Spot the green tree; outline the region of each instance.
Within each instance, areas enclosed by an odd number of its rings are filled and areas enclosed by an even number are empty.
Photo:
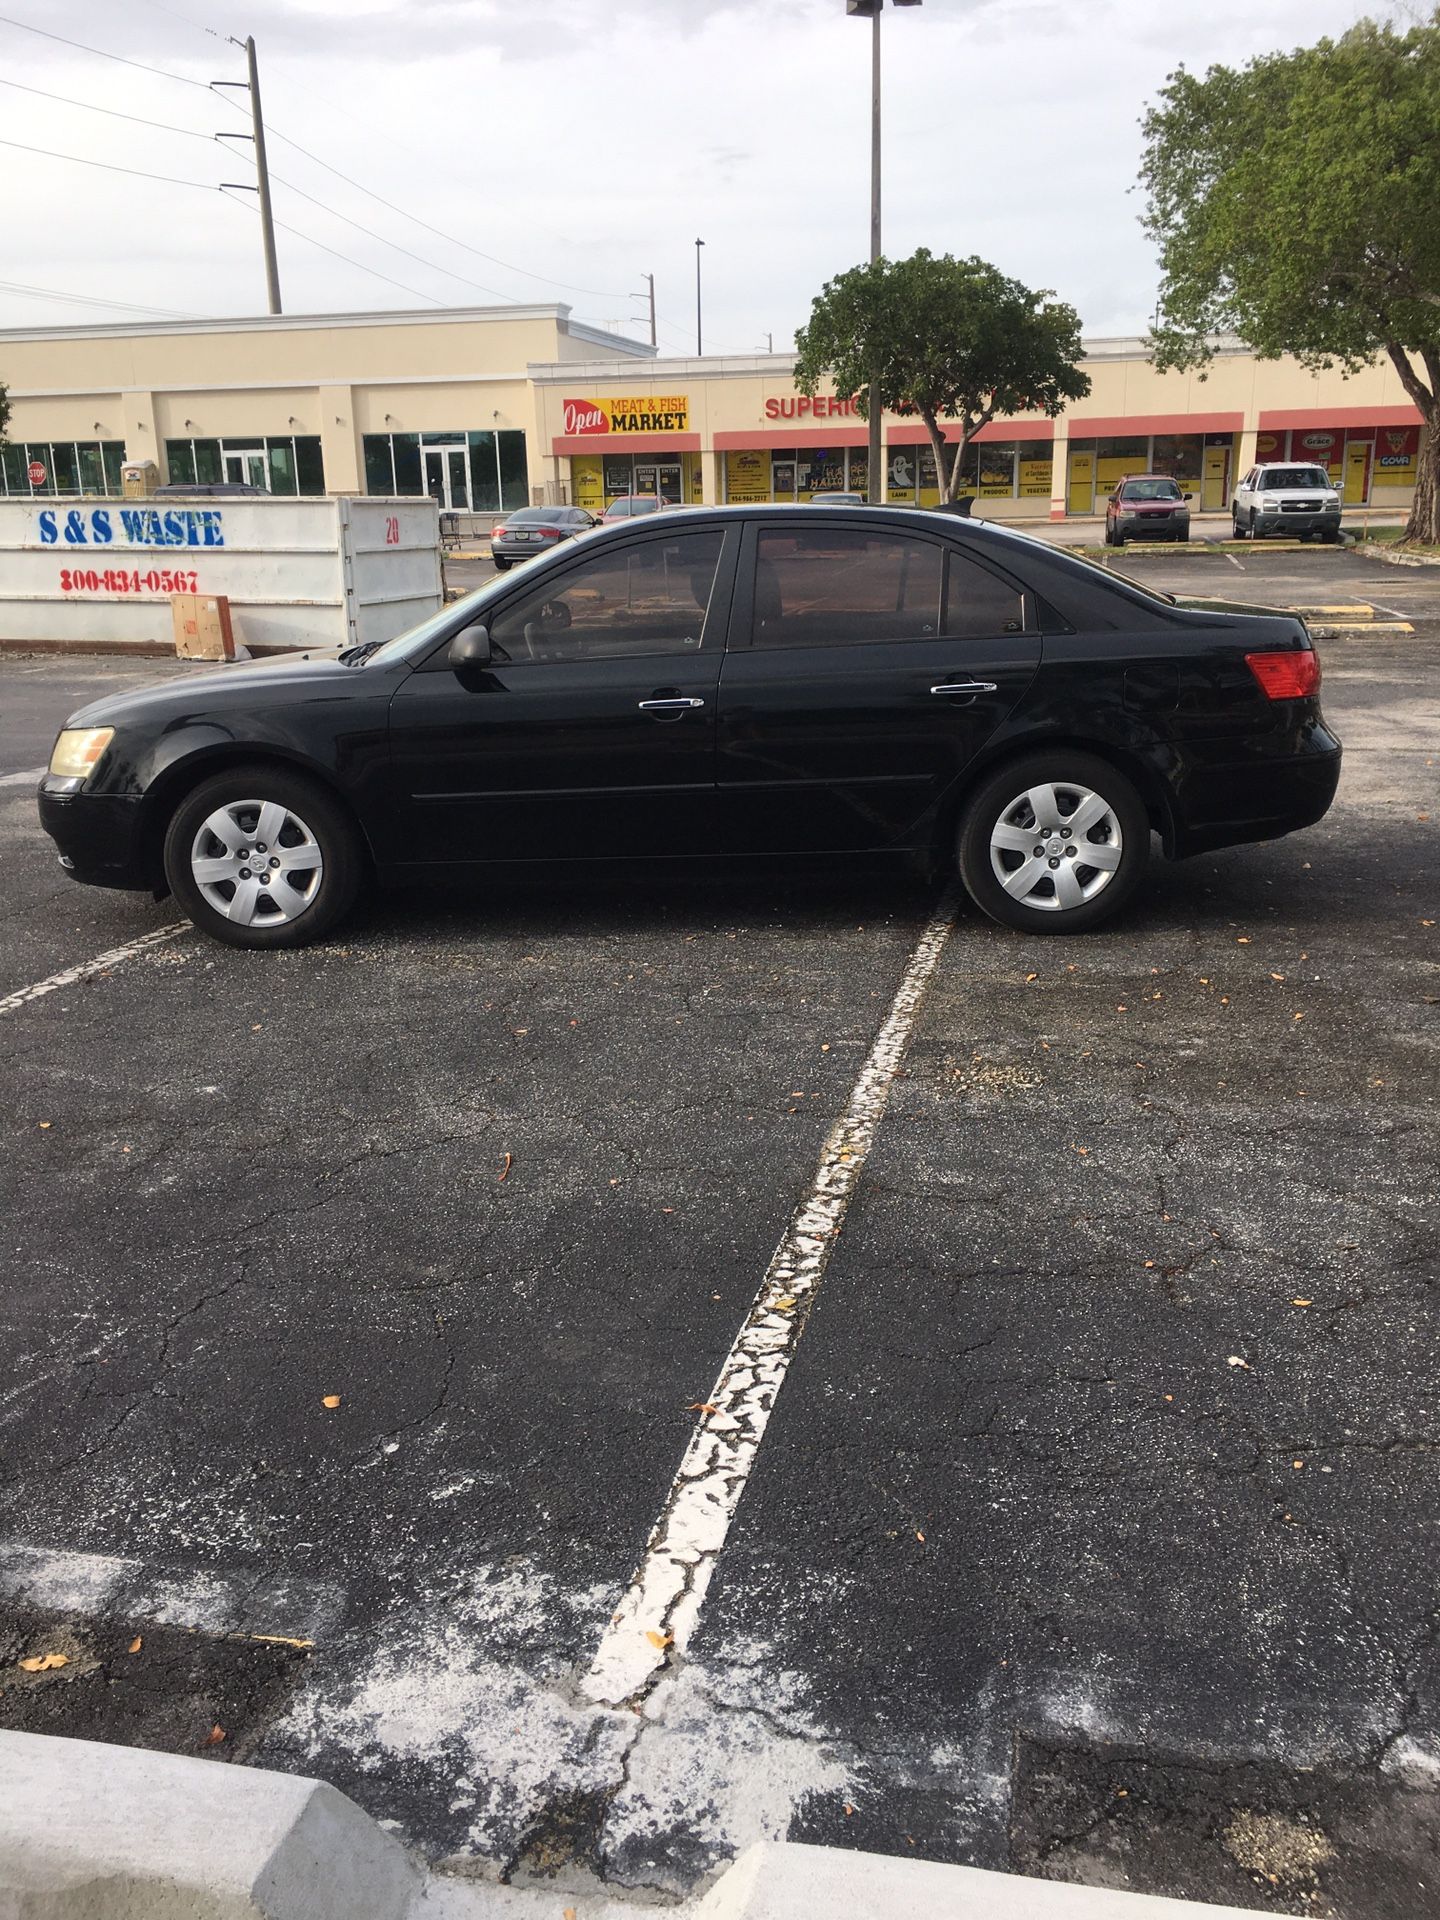
[[[923,247],[905,261],[882,260],[850,270],[829,281],[813,302],[809,321],[798,333],[795,385],[812,397],[827,376],[841,394],[855,394],[862,417],[868,418],[868,386],[874,380],[884,409],[921,417],[930,438],[943,499],[954,500],[960,488],[965,452],[976,433],[997,416],[1041,412],[1052,417],[1090,390],[1090,378],[1080,370],[1080,322],[1074,308],[1005,276],[981,258],[936,257]],[[940,423],[959,422],[959,438],[947,449]]]
[[[0,447],[7,445],[6,431],[9,423],[11,409],[8,397],[8,390],[4,383],[0,383]]]
[[[1205,366],[1212,332],[1238,332],[1262,358],[1291,353],[1309,368],[1354,371],[1387,355],[1426,427],[1407,539],[1440,541],[1440,84],[1440,15],[1438,8],[1428,22],[1403,31],[1364,20],[1337,40],[1257,58],[1241,69],[1213,66],[1201,77],[1177,70],[1142,121],[1146,147],[1140,176],[1147,193],[1146,227],[1161,247],[1161,321],[1152,338],[1160,367]]]

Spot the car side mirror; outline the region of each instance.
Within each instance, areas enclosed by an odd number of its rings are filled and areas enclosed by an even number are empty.
[[[448,665],[457,672],[485,667],[492,663],[493,650],[488,628],[482,623],[473,623],[454,635],[449,645],[447,656]]]
[[[1193,499],[1193,495],[1190,491],[1183,494],[1183,500],[1188,502]]]

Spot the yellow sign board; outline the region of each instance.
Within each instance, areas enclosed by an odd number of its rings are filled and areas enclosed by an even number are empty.
[[[1093,505],[1094,471],[1094,451],[1071,451],[1069,459],[1067,510],[1073,514],[1089,514]]]
[[[604,499],[601,458],[597,455],[571,457],[571,483],[574,504],[597,514],[603,511]]]
[[[581,437],[613,435],[646,435],[689,431],[688,395],[634,395],[565,399],[563,403],[563,434],[568,437]]]
[[[732,450],[725,453],[725,499],[731,503],[748,503],[764,501],[770,499],[770,457],[767,450]]]
[[[1050,498],[1052,490],[1052,461],[1049,457],[1042,459],[1022,459],[1019,463],[1019,498]]]

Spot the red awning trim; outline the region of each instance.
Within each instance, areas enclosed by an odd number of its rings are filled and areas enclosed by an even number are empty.
[[[1243,413],[1237,412],[1177,413],[1147,416],[1070,416],[1068,424],[1070,440],[1106,437],[1135,437],[1156,434],[1191,435],[1214,432],[1241,432],[1244,422]]]
[[[1311,408],[1262,411],[1259,415],[1259,430],[1266,431],[1312,428],[1318,429],[1349,427],[1409,426],[1421,423],[1422,416],[1414,404],[1407,403],[1385,407],[1362,407],[1318,409]]]
[[[699,452],[703,444],[699,433],[668,433],[644,436],[619,436],[608,434],[557,436],[552,439],[552,454],[558,456],[621,454],[650,455],[664,453]]]

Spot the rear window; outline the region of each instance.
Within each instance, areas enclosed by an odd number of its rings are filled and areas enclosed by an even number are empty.
[[[557,518],[563,517],[563,509],[559,512],[552,508],[532,508],[514,511],[503,524],[510,526],[553,524]]]
[[[1324,468],[1304,466],[1270,468],[1262,471],[1259,484],[1266,490],[1290,488],[1303,489],[1330,488],[1331,482],[1328,474]]]
[[[1024,605],[1020,591],[985,568],[936,543],[906,534],[838,528],[762,530],[757,541],[753,643],[761,647],[825,646],[988,636],[1024,628]]]

